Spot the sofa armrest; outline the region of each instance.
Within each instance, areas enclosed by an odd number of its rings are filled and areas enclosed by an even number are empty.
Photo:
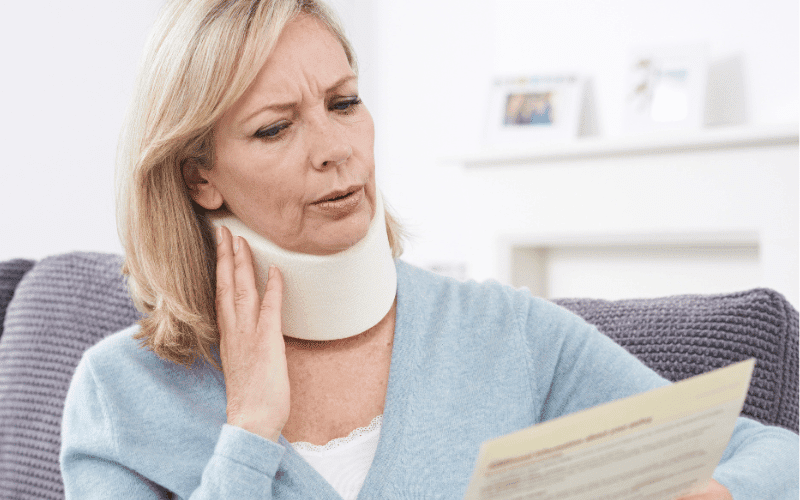
[[[0,335],[2,337],[4,321],[6,310],[18,284],[27,271],[31,269],[35,263],[33,260],[19,259],[15,259],[7,261],[0,262]]]
[[[562,299],[553,301],[581,316],[665,378],[676,381],[750,358],[757,359],[742,414],[766,424],[780,426],[798,433],[798,311],[780,294],[772,290],[760,288],[736,293],[716,295],[687,295],[658,298],[609,301],[593,299]]]
[[[106,336],[136,322],[139,316],[128,295],[124,279],[120,271],[122,260],[118,255],[78,252],[45,258],[35,264],[20,280],[6,311],[5,330],[0,340],[0,468],[6,473],[0,482],[0,498],[36,498],[61,499],[64,495],[59,467],[60,429],[64,400],[74,371],[85,350]]]

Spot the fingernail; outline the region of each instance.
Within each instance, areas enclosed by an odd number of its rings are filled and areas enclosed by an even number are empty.
[[[215,233],[216,235],[216,242],[218,246],[222,241],[222,227],[217,225]]]
[[[238,235],[235,239],[234,244],[234,252],[235,254],[238,253],[240,246],[240,241],[241,237],[239,236]]]
[[[268,272],[268,279],[272,279],[274,277],[275,271],[276,266],[271,264],[269,267]]]

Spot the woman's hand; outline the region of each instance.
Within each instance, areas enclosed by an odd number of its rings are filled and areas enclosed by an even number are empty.
[[[221,226],[217,231],[216,305],[218,326],[220,333],[220,354],[226,387],[227,407],[227,422],[276,442],[289,416],[290,404],[290,391],[281,321],[283,282],[280,271],[271,265],[264,298],[260,302],[256,287],[251,251],[246,241],[239,236],[234,239],[227,228]]]
[[[729,491],[724,486],[712,479],[705,491],[694,495],[681,497],[676,500],[733,500],[733,498]]]

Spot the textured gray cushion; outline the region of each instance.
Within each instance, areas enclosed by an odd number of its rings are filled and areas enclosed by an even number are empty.
[[[5,313],[8,305],[20,280],[27,271],[35,264],[33,260],[15,259],[10,261],[0,262],[0,334],[2,336]]]
[[[74,370],[84,350],[109,334],[136,322],[137,315],[128,297],[120,272],[120,256],[88,253],[73,253],[45,259],[35,265],[21,280],[7,309],[4,334],[0,338],[0,498],[27,499],[64,499],[58,460],[60,445],[60,427],[64,399]]]
[[[757,360],[742,413],[756,420],[798,432],[798,313],[782,295],[769,289],[754,289],[749,291],[722,295],[690,295],[651,299],[608,301],[592,299],[565,299],[553,301],[581,316],[641,360],[652,369],[671,381],[676,381],[750,358]]]

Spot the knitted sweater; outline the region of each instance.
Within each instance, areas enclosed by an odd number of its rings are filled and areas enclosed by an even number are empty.
[[[359,499],[462,499],[482,441],[569,413],[668,383],[580,318],[551,303],[495,283],[459,283],[397,261],[398,282],[395,336],[380,440],[375,458],[360,494]],[[278,444],[226,423],[224,378],[220,372],[199,361],[188,369],[162,360],[133,340],[135,326],[105,339],[86,352],[76,372],[67,397],[62,426],[61,467],[68,499],[122,498],[237,499],[339,499],[332,487],[281,438]],[[730,489],[736,499],[798,498],[798,435],[741,418],[714,478]]]

